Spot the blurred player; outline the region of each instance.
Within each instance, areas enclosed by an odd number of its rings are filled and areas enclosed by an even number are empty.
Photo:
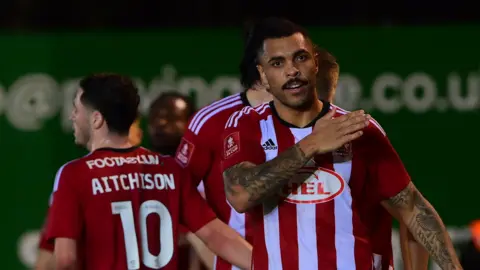
[[[174,160],[143,148],[133,146],[128,140],[129,128],[136,118],[139,101],[137,89],[129,78],[113,74],[96,74],[83,79],[77,92],[71,117],[74,128],[75,142],[84,146],[92,152],[88,155],[70,162],[61,167],[56,176],[52,204],[50,208],[47,229],[47,239],[55,241],[54,257],[56,270],[71,269],[177,269],[177,256],[176,252],[179,222],[181,222],[206,243],[209,248],[245,269],[250,269],[250,246],[230,228],[216,218],[198,192],[190,183],[188,173],[181,169]]]
[[[405,222],[414,236],[427,248],[431,255],[443,269],[461,269],[449,237],[442,222],[431,205],[425,200],[412,183],[402,163],[378,123],[360,111],[349,113],[335,106],[317,99],[316,80],[318,65],[314,57],[313,45],[307,33],[300,27],[286,20],[271,18],[258,23],[247,47],[245,58],[256,63],[263,83],[274,97],[272,102],[254,108],[247,107],[233,114],[228,120],[223,134],[224,156],[222,163],[226,193],[229,203],[239,212],[249,211],[255,225],[253,233],[253,268],[258,269],[282,269],[286,270],[305,269],[372,269],[373,263],[371,243],[361,214],[364,209],[364,195],[367,191],[395,216]]]
[[[148,131],[152,149],[164,155],[169,155],[173,156],[179,144],[187,126],[188,121],[195,111],[195,107],[189,98],[176,92],[168,92],[161,95],[151,103],[148,115]]]
[[[318,63],[317,84],[318,98],[329,102],[333,102],[335,95],[339,77],[339,65],[335,57],[326,50],[317,46],[315,50]]]
[[[191,119],[180,144],[175,157],[182,166],[189,169],[192,174],[193,185],[198,186],[203,181],[206,198],[210,206],[221,220],[228,224],[244,237],[246,236],[246,220],[244,214],[239,214],[228,205],[223,187],[223,181],[220,163],[222,159],[222,151],[223,147],[220,136],[223,131],[227,119],[233,112],[245,106],[255,106],[271,100],[271,96],[259,82],[258,72],[251,72],[251,67],[256,71],[256,68],[248,63],[242,63],[242,70],[249,70],[242,73],[242,81],[248,81],[248,86],[244,92],[232,95],[217,101],[199,110]],[[216,258],[214,268],[218,270],[231,269],[238,269],[220,258]]]
[[[472,238],[467,244],[462,247],[460,251],[461,255],[461,263],[465,270],[475,270],[479,269],[480,263],[480,220],[475,220],[470,225],[471,234]]]
[[[43,226],[40,236],[39,243],[39,249],[37,255],[35,266],[35,270],[54,270],[54,264],[53,255],[54,247],[53,243],[47,241],[46,237],[45,226]],[[141,116],[139,115],[130,128],[129,133],[128,139],[132,145],[140,145],[142,141],[143,132],[140,126]],[[48,217],[48,212],[47,214],[46,220]],[[46,224],[45,220],[44,224]]]
[[[139,114],[134,122],[130,127],[128,137],[129,142],[133,145],[135,146],[139,146],[142,142],[143,135],[143,131],[141,128],[141,115]]]
[[[195,111],[195,107],[191,99],[177,92],[168,92],[160,95],[151,103],[148,114],[148,132],[152,150],[165,155],[173,155],[187,127],[188,120]],[[201,259],[205,265],[210,266],[213,264],[213,255],[193,233],[189,233],[184,226],[181,226],[179,236],[179,248],[178,252],[179,260],[179,269],[201,269]]]

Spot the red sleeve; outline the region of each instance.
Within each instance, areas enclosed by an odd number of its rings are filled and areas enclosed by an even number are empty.
[[[192,185],[192,182],[188,173],[183,173],[184,177],[182,177],[181,182],[180,222],[188,228],[192,233],[197,231],[208,223],[216,218],[216,216],[210,208],[207,203],[202,197],[194,185]]]
[[[242,162],[250,162],[257,165],[261,164],[265,162],[265,153],[261,145],[261,133],[259,117],[251,107],[245,107],[243,110],[235,112],[226,123],[225,129],[222,135],[223,147],[223,153],[222,170],[224,171],[232,166]]]
[[[368,146],[369,144],[369,173],[377,188],[381,200],[388,199],[396,195],[405,188],[410,182],[410,177],[403,164],[400,158],[388,139],[385,133],[378,123],[374,120],[372,120],[370,126],[365,134],[365,139],[369,141]]]
[[[74,184],[78,181],[78,173],[75,173],[74,168],[74,164],[68,163],[61,167],[57,173],[54,186],[52,202],[49,212],[46,234],[49,241],[60,237],[64,238],[79,239],[81,233],[82,217],[80,209],[80,198],[78,192],[78,190]]]
[[[52,241],[48,241],[46,232],[48,221],[48,214],[47,212],[47,216],[41,231],[39,243],[39,249],[40,249],[52,252],[54,251],[54,246]]]
[[[180,143],[175,156],[176,161],[183,167],[188,169],[192,175],[192,180],[195,186],[197,186],[205,176],[212,165],[212,143],[214,143],[214,139],[204,127],[200,133],[196,134],[191,129],[187,129]]]

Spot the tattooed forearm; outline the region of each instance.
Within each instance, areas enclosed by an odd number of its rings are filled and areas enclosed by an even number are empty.
[[[404,190],[392,198],[388,200],[389,205],[398,211],[403,218],[413,236],[419,243],[423,245],[430,255],[443,270],[452,269],[461,269],[459,263],[449,236],[444,225],[439,216],[434,209],[411,182]]]
[[[239,186],[242,192],[248,192],[249,202],[255,204],[259,202],[262,198],[266,198],[280,191],[284,185],[288,183],[296,173],[309,159],[300,148],[297,144],[279,155],[274,159],[257,166],[249,163],[240,163],[224,171],[224,177],[225,189],[228,194],[235,195],[239,190]]]

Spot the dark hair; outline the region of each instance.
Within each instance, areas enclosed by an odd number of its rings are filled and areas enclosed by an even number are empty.
[[[260,76],[256,67],[258,54],[262,51],[263,44],[266,39],[287,37],[299,32],[307,38],[309,38],[307,31],[300,26],[292,22],[282,18],[270,17],[257,22],[246,31],[245,38],[244,54],[240,64],[241,82],[242,86],[248,89],[252,87],[256,81],[260,80]]]
[[[130,127],[136,119],[138,115],[138,107],[140,99],[138,94],[138,90],[131,79],[122,75],[107,73],[101,73],[88,76],[82,79],[79,84],[83,91],[82,95],[80,98],[82,104],[100,112],[104,118],[108,127],[109,131],[121,135],[128,135]]]
[[[243,26],[242,39],[244,47],[245,48],[253,32],[254,27],[255,25],[255,21],[252,19],[248,19],[244,21]]]
[[[164,106],[164,102],[165,102],[170,99],[178,98],[183,100],[186,102],[188,111],[187,115],[189,119],[195,112],[196,111],[196,107],[191,98],[175,91],[171,91],[169,92],[165,92],[160,95],[151,103],[149,111],[149,117],[151,117],[153,113],[153,111],[159,108],[161,107],[159,106]]]

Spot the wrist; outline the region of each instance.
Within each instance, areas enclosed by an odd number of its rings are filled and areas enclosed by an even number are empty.
[[[314,137],[310,135],[307,135],[306,137],[301,140],[297,143],[298,148],[302,151],[306,158],[309,159],[313,157],[313,156],[317,154],[316,145],[316,141]]]

